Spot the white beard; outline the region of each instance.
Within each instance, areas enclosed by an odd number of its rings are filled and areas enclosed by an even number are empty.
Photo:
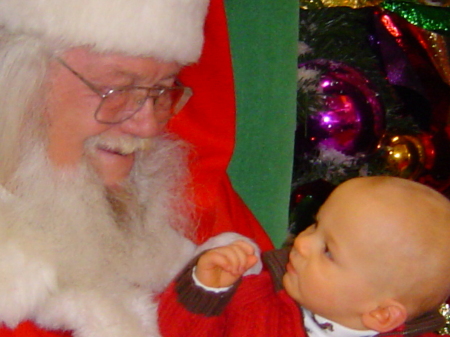
[[[185,199],[186,166],[181,158],[185,158],[185,151],[175,140],[159,139],[152,150],[139,154],[126,187],[133,192],[129,203],[125,197],[125,217],[114,212],[102,184],[86,162],[72,170],[56,170],[47,162],[42,146],[35,146],[23,160],[14,178],[7,187],[13,194],[0,190],[0,321],[12,328],[25,319],[33,320],[45,328],[74,330],[74,336],[91,337],[130,337],[159,336],[156,317],[157,305],[151,295],[162,291],[169,282],[195,252],[196,246],[184,236],[192,222],[189,211],[189,200]]]

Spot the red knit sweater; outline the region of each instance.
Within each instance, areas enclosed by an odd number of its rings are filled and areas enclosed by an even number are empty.
[[[172,285],[170,290],[165,293],[160,302],[160,320],[161,332],[164,337],[266,337],[286,336],[293,337],[303,337],[307,336],[304,332],[301,313],[296,303],[282,290],[276,294],[273,288],[273,284],[269,274],[265,272],[261,275],[245,277],[233,298],[222,314],[218,316],[208,317],[187,312],[181,304],[174,301],[170,293],[175,291]]]

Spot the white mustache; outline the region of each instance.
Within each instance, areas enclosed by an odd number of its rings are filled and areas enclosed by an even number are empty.
[[[133,153],[139,151],[144,151],[150,149],[152,143],[152,139],[148,138],[141,138],[130,136],[110,137],[102,135],[98,135],[90,138],[86,141],[86,148],[92,150],[98,148],[104,149],[110,151],[116,152],[120,154],[125,155]]]

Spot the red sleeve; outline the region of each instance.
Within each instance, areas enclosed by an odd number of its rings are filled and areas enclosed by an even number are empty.
[[[192,168],[193,182],[199,217],[199,225],[197,238],[200,243],[212,236],[225,231],[234,231],[250,237],[256,240],[263,250],[268,250],[273,248],[271,241],[256,219],[234,190],[231,184],[226,171],[234,149],[235,131],[235,106],[234,83],[226,19],[223,0],[212,0],[205,25],[205,43],[203,53],[199,63],[185,68],[180,76],[181,82],[193,88],[194,94],[184,110],[171,121],[169,128],[193,145]]]
[[[307,337],[304,330],[300,311],[296,304],[284,291],[275,293],[271,279],[267,271],[259,275],[245,277],[242,282],[232,300],[220,316],[212,317],[207,317],[190,313],[183,309],[177,301],[173,285],[161,296],[159,317],[162,337],[252,337],[256,336],[261,337],[287,336],[294,337]]]
[[[177,296],[175,290],[175,285],[173,283],[162,295],[160,299],[159,311],[158,315],[161,335],[164,337],[223,337],[225,336],[219,332],[225,331],[225,316],[207,317],[200,315],[194,314],[186,310],[177,300]]]

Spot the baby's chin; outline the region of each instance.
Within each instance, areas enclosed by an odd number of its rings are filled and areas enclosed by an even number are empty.
[[[286,292],[297,304],[302,305],[301,301],[299,297],[298,291],[296,291],[296,285],[292,283],[291,275],[287,272],[283,275],[282,280],[282,282],[283,288]]]

